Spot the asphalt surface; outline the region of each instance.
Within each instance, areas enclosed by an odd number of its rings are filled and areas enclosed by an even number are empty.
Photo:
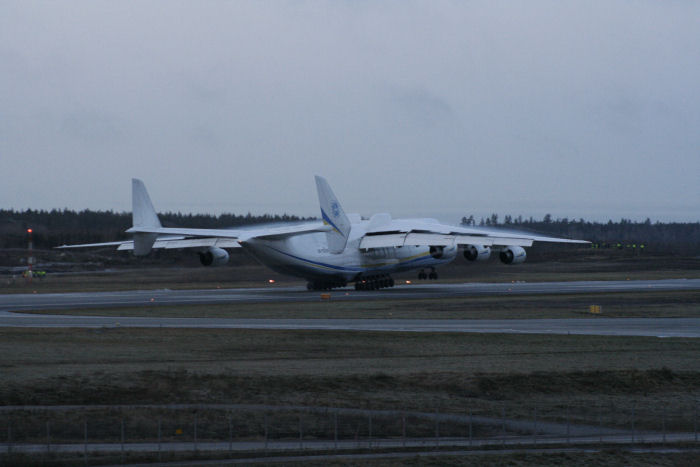
[[[319,292],[309,292],[296,287],[271,288],[194,290],[178,291],[169,290],[114,292],[14,295],[0,295],[0,327],[149,327],[314,330],[340,330],[363,331],[511,333],[546,334],[574,334],[620,336],[688,337],[700,337],[700,318],[609,318],[474,320],[394,319],[249,319],[81,316],[20,313],[20,311],[61,309],[200,304],[305,301],[319,301]],[[332,300],[358,300],[440,298],[463,296],[615,292],[679,290],[700,290],[700,279],[680,279],[682,280],[586,282],[427,284],[406,285],[380,291],[337,290],[331,293]]]
[[[509,436],[485,439],[445,438],[412,438],[340,440],[287,440],[249,441],[229,443],[225,441],[128,443],[63,443],[49,444],[45,443],[19,444],[0,443],[0,452],[36,454],[45,453],[116,453],[124,451],[129,452],[189,452],[197,451],[206,452],[248,452],[255,451],[290,452],[308,450],[315,451],[391,449],[415,448],[467,447],[511,447],[534,446],[538,444],[555,445],[618,445],[682,443],[687,444],[696,442],[697,438],[691,431],[682,433],[654,433],[592,436],[576,437],[557,437]],[[406,453],[408,457],[416,457],[415,453]],[[183,465],[190,465],[187,461],[183,461]],[[345,457],[350,453],[338,456]],[[498,453],[504,454],[499,448]],[[282,461],[289,458],[279,458]]]
[[[0,312],[0,327],[98,328],[111,327],[237,329],[352,331],[403,332],[441,332],[535,334],[567,334],[621,336],[682,337],[700,337],[700,318],[616,318],[540,319],[472,320],[389,319],[258,319],[122,317],[49,315]]]

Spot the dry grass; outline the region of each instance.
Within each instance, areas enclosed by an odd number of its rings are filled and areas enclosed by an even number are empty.
[[[494,415],[506,404],[510,414],[528,418],[535,403],[541,408],[542,417],[561,415],[563,406],[598,407],[602,402],[627,411],[634,402],[640,414],[662,404],[670,410],[687,410],[694,397],[700,396],[700,339],[615,338],[592,336],[381,333],[293,331],[158,329],[1,329],[0,334],[0,368],[4,376],[0,386],[0,402],[4,405],[39,404],[88,404],[194,402],[285,404],[424,410],[463,413],[471,409]],[[598,412],[588,410],[579,416],[591,422]]]
[[[235,330],[149,329],[1,329],[0,334],[0,405],[119,404],[196,402],[318,406],[384,409],[466,414],[532,420],[536,408],[538,420],[565,422],[563,415],[569,411],[572,423],[596,426],[601,413],[603,426],[630,429],[630,412],[634,410],[637,430],[659,430],[662,415],[667,431],[692,431],[692,414],[700,392],[700,340],[581,336],[381,333]],[[691,465],[692,455],[678,454],[634,455],[626,453],[607,452],[583,454],[508,454],[501,456],[438,457],[400,460],[402,465],[597,465]],[[156,420],[162,415],[166,432],[172,434],[174,427],[191,426],[192,411],[162,414],[152,410],[90,410],[91,439],[119,440],[119,418],[128,419],[130,436],[154,437]],[[52,419],[52,436],[79,440],[85,413],[74,411]],[[14,434],[40,438],[47,416],[41,412],[13,416]],[[247,415],[236,414],[236,432],[261,436],[262,413]],[[227,432],[226,419],[219,413],[199,411],[200,423],[221,439]],[[364,427],[364,421],[345,421],[343,436],[352,438],[355,425]],[[397,459],[361,461],[362,465],[397,465]],[[153,455],[128,455],[133,462],[153,459]],[[432,424],[423,421],[422,430],[422,436],[431,436]],[[475,426],[475,437],[496,428]],[[274,416],[274,430],[284,429],[283,419]],[[293,435],[296,417],[290,418],[288,430]],[[33,462],[30,458],[6,458],[8,462],[22,461]],[[334,465],[357,465],[353,462],[337,461]],[[382,430],[380,420],[375,420],[375,430]],[[325,460],[309,465],[330,465]],[[203,427],[199,438],[208,437]],[[448,436],[450,427],[441,428]]]
[[[87,376],[95,372],[118,375],[123,372],[173,370],[197,374],[225,374],[235,376],[286,376],[333,377],[380,374],[389,375],[424,374],[444,372],[499,374],[543,372],[556,372],[668,368],[674,371],[700,371],[700,339],[673,338],[542,335],[520,335],[374,332],[241,330],[231,329],[114,329],[42,329],[0,328],[0,366],[3,372],[3,382],[79,373]]]

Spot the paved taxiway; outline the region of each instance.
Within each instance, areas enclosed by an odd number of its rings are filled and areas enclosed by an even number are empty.
[[[301,301],[318,300],[318,293],[290,287],[272,287],[268,288],[245,289],[174,291],[170,290],[88,293],[15,295],[0,295],[0,327],[169,327],[192,328],[278,329],[431,332],[530,333],[671,337],[700,337],[700,318],[609,318],[498,320],[364,319],[253,319],[78,316],[16,313],[18,311],[60,309],[189,304],[204,304]],[[341,290],[333,292],[333,300],[405,299],[489,295],[580,293],[681,290],[700,290],[700,279],[683,280],[637,281],[470,284],[424,284],[407,286],[376,292]]]
[[[90,328],[113,327],[238,329],[355,331],[404,332],[453,332],[478,333],[570,334],[620,336],[688,337],[700,337],[700,318],[626,318],[534,319],[474,320],[386,319],[256,319],[121,317],[47,315],[0,312],[0,327],[31,327]]]

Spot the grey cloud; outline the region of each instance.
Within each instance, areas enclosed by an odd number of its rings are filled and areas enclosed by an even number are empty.
[[[494,212],[529,215],[547,212],[564,217],[630,217],[697,220],[700,212],[700,156],[700,31],[697,27],[700,4],[693,2],[568,2],[531,0],[483,2],[149,2],[136,5],[121,2],[8,3],[0,16],[0,195],[5,207],[129,209],[129,178],[144,177],[159,209],[272,212],[317,213],[312,175],[325,174],[350,211],[388,210],[397,215],[437,215],[454,222],[465,214],[486,215]],[[27,179],[39,187],[72,187],[53,191],[21,189]]]
[[[423,127],[432,128],[437,126],[450,125],[454,124],[455,113],[452,107],[446,100],[439,97],[423,88],[416,88],[408,90],[394,93],[391,101],[396,107],[396,113],[400,116],[412,120],[415,125]]]
[[[74,112],[63,117],[60,127],[61,132],[70,137],[76,138],[84,143],[99,145],[117,143],[127,137],[126,124],[119,118],[95,111],[85,111],[81,112]]]

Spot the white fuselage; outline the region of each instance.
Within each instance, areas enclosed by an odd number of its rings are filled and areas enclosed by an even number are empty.
[[[458,250],[457,246],[445,247],[440,258],[433,257],[428,246],[409,246],[366,249],[359,248],[361,238],[365,234],[367,221],[357,224],[353,224],[345,249],[339,254],[330,253],[325,233],[312,233],[293,236],[277,240],[256,238],[240,242],[242,247],[263,264],[280,273],[292,275],[310,280],[337,278],[352,281],[357,278],[439,266],[450,262],[456,257]]]

